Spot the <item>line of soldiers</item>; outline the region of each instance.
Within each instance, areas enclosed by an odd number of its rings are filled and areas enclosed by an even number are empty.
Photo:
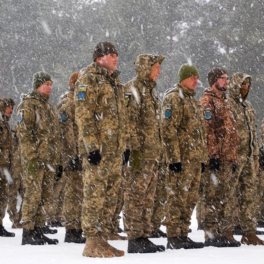
[[[99,42],[93,52],[93,63],[70,76],[69,91],[61,97],[57,109],[48,102],[52,87],[51,75],[38,71],[33,77],[33,92],[23,96],[17,110],[17,121],[14,142],[19,142],[21,160],[17,159],[17,166],[13,166],[11,132],[7,122],[14,105],[13,99],[3,99],[1,132],[1,159],[0,220],[2,220],[7,201],[7,182],[11,174],[15,183],[11,197],[8,211],[14,228],[23,226],[22,245],[58,244],[58,240],[46,237],[45,221],[52,227],[62,223],[66,228],[65,242],[85,243],[83,257],[122,257],[125,253],[108,244],[109,240],[128,240],[128,253],[152,253],[165,251],[165,247],[151,242],[149,237],[167,237],[167,249],[192,249],[206,246],[225,247],[238,247],[242,244],[264,245],[263,241],[256,236],[256,222],[261,220],[261,199],[264,188],[258,188],[259,155],[255,124],[255,112],[247,98],[251,85],[251,77],[243,73],[234,73],[230,83],[225,68],[212,68],[208,74],[209,87],[205,90],[199,102],[194,98],[200,72],[193,65],[183,64],[178,71],[178,84],[166,91],[162,102],[158,99],[156,83],[161,71],[160,67],[165,57],[161,55],[141,54],[135,60],[136,77],[123,86],[118,76],[118,51],[111,42]],[[199,219],[199,227],[205,232],[205,243],[192,241],[188,236],[192,213],[198,202],[197,215]],[[16,213],[13,200],[18,189],[23,199],[21,212]],[[118,235],[119,215],[123,211],[124,227],[127,237]],[[233,238],[234,225],[239,226],[242,236],[241,244]],[[0,236],[14,236],[14,233],[7,232],[0,222]],[[160,230],[161,223],[166,226],[167,235]],[[258,208],[254,205],[258,198]]]

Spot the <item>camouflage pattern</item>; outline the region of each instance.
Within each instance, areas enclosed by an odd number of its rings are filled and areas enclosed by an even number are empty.
[[[231,229],[228,229],[233,226],[232,217],[230,214],[230,200],[232,202],[233,194],[230,198],[230,193],[232,193],[232,187],[235,183],[234,176],[232,173],[232,167],[230,163],[223,163],[217,172],[210,170],[209,166],[206,166],[203,176],[206,179],[204,187],[204,196],[202,202],[204,205],[205,214],[202,223],[205,233],[205,241],[209,238],[222,236]]]
[[[192,213],[197,203],[198,199],[198,191],[200,183],[201,171],[201,162],[194,161],[190,162],[184,161],[182,163],[182,172],[176,173],[170,170],[168,171],[167,184],[167,198],[166,217],[162,224],[167,227],[167,237],[188,236],[189,227],[191,223],[191,219]]]
[[[75,229],[80,230],[81,228],[81,220],[82,222],[81,215],[82,210],[83,190],[82,173],[83,172],[79,171],[74,172],[68,168],[65,169],[66,182],[64,190],[64,195],[63,212],[64,220],[65,222],[63,224],[67,230]]]
[[[237,164],[237,154],[238,136],[235,122],[233,114],[231,107],[227,101],[225,93],[209,87],[204,92],[200,100],[201,105],[204,113],[204,117],[206,126],[207,138],[208,158],[210,159],[214,158],[219,159],[221,163],[229,162],[233,164]]]
[[[256,114],[251,104],[247,99],[248,93],[243,99],[240,92],[241,83],[247,78],[250,78],[249,90],[250,92],[251,84],[251,78],[249,75],[242,73],[234,73],[228,88],[228,100],[234,110],[234,115],[237,125],[239,139],[238,156],[238,165],[236,173],[237,185],[239,196],[239,206],[240,210],[239,221],[241,228],[244,233],[254,234],[256,229],[255,211],[254,202],[256,194],[255,184],[256,176],[255,166],[254,162],[258,161],[258,142],[256,132],[256,127],[255,122]],[[234,193],[237,192],[235,188]]]
[[[230,190],[235,183],[232,173],[232,165],[237,165],[237,154],[238,134],[234,117],[230,104],[227,102],[225,92],[210,87],[205,89],[200,101],[203,110],[207,134],[208,161],[205,165],[209,165],[209,159],[220,159],[220,168],[217,172],[210,170],[209,166],[206,166],[205,172],[202,176],[201,182],[204,187],[203,190],[204,190],[201,202],[201,206],[204,206],[204,215],[202,220],[202,224],[205,232],[205,239],[213,238],[209,236],[218,237],[225,234],[228,230],[229,226],[228,223],[232,223],[232,217],[228,211],[230,208],[229,204],[233,198],[233,194]]]
[[[165,211],[167,200],[167,190],[166,188],[167,184],[166,182],[167,176],[166,174],[168,173],[167,169],[167,165],[164,158],[164,162],[159,165],[158,175],[157,180],[157,184],[154,198],[154,202],[153,213],[151,223],[152,221],[153,231],[155,233],[157,233],[160,228],[162,221],[165,216]]]
[[[5,211],[7,206],[8,200],[8,184],[6,176],[5,170],[10,171],[12,160],[12,134],[8,122],[9,119],[4,115],[6,107],[4,99],[1,99],[0,102],[0,225],[3,225],[2,221],[5,215]]]
[[[149,79],[152,66],[157,62],[161,64],[165,57],[161,55],[142,54],[137,57],[135,61],[135,70],[137,75],[125,85],[125,102],[127,111],[126,116],[128,133],[127,140],[127,148],[131,151],[139,151],[142,155],[142,166],[140,170],[136,170],[132,169],[128,175],[129,179],[126,179],[126,185],[124,199],[124,227],[130,240],[141,237],[149,237],[152,232],[151,219],[152,217],[154,197],[156,188],[157,178],[158,162],[160,159],[162,149],[160,128],[161,112],[160,102],[156,94],[156,82]]]
[[[182,170],[179,174],[169,170],[168,181],[168,201],[166,213],[166,218],[163,223],[167,228],[167,237],[181,236],[187,236],[190,223],[191,216],[198,199],[198,191],[200,183],[201,171],[201,163],[205,163],[208,159],[207,150],[205,142],[205,126],[199,104],[194,98],[196,92],[178,84],[173,88],[165,92],[162,109],[162,127],[164,143],[169,164],[182,162]]]
[[[63,218],[58,213],[57,220],[63,222],[67,230],[74,229],[81,230],[81,210],[83,194],[83,187],[81,171],[81,166],[78,167],[79,170],[73,171],[69,164],[70,164],[71,160],[75,160],[78,156],[78,128],[75,119],[74,89],[75,88],[71,88],[68,92],[61,96],[59,104],[57,108],[59,115],[60,126],[62,138],[62,154],[63,162],[65,170],[63,179],[58,182],[58,200],[58,204],[57,208],[61,208],[63,205]]]
[[[122,155],[125,150],[125,116],[124,93],[123,87],[116,71],[109,77],[108,71],[95,62],[80,71],[75,87],[75,118],[78,128],[79,134],[78,138],[79,154],[82,155],[83,163],[83,173],[84,195],[82,211],[82,228],[86,237],[94,237],[101,234],[102,232],[111,233],[113,228],[112,223],[112,219],[116,208],[117,198],[117,194],[121,183],[122,161]],[[87,159],[88,153],[96,150],[100,151],[102,158],[101,162],[97,165],[90,164]]]
[[[17,109],[18,123],[17,121],[18,134],[21,150],[21,161],[23,172],[23,177],[25,189],[24,199],[22,207],[22,223],[24,228],[32,230],[36,226],[43,227],[47,217],[46,213],[51,206],[51,197],[53,192],[53,188],[56,165],[62,164],[61,157],[61,149],[59,123],[56,108],[48,102],[49,97],[44,94],[35,91],[30,94],[23,97],[21,102]],[[36,177],[27,170],[28,162],[34,159],[37,159],[39,166],[39,171]]]
[[[126,186],[124,196],[124,205],[123,212],[124,228],[129,240],[135,239],[141,237],[149,237],[153,231],[153,227],[151,222],[153,213],[154,199],[155,192],[157,183],[157,176],[158,164],[156,161],[144,160],[143,161],[141,170],[135,171],[130,170],[130,173],[126,175]]]
[[[19,210],[17,210],[17,201],[18,203],[17,195],[19,194],[23,201],[24,193],[23,182],[22,171],[20,153],[20,147],[18,138],[16,135],[17,131],[16,129],[12,130],[13,142],[12,150],[13,156],[11,167],[11,173],[13,181],[13,183],[9,185],[8,200],[8,207],[7,211],[9,215],[11,222],[15,223],[19,223],[21,219],[22,215],[21,209],[22,207],[22,204]]]

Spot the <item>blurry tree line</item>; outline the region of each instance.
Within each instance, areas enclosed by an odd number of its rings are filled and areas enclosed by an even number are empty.
[[[21,93],[27,93],[32,90],[32,76],[37,71],[43,70],[51,74],[54,82],[51,98],[52,103],[57,104],[60,95],[68,90],[68,80],[71,73],[84,67],[92,62],[92,54],[94,46],[100,41],[111,41],[119,50],[119,68],[123,83],[134,77],[134,59],[141,53],[165,54],[166,58],[162,66],[162,73],[158,82],[158,93],[161,98],[164,91],[177,83],[177,73],[180,65],[186,62],[192,63],[198,68],[200,75],[200,82],[196,92],[198,99],[207,85],[206,75],[209,69],[215,66],[225,67],[228,71],[230,77],[234,72],[243,71],[253,76],[253,85],[249,98],[257,112],[257,121],[258,127],[264,115],[262,105],[264,94],[261,90],[263,85],[264,77],[263,61],[264,57],[264,2],[260,0],[245,1],[241,0],[99,0],[47,0],[43,1],[27,0],[0,0],[0,81],[1,97],[12,97],[18,105]]]

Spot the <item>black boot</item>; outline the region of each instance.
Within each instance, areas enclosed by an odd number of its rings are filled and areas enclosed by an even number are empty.
[[[15,233],[8,232],[3,226],[4,225],[0,225],[0,237],[15,237]]]
[[[34,230],[28,230],[23,228],[22,239],[22,245],[44,245],[45,243],[46,242],[42,239],[41,239],[37,236],[37,232]]]
[[[43,228],[37,227],[34,228],[34,229],[37,234],[37,237],[44,240],[45,242],[45,244],[55,245],[59,243],[60,242],[56,239],[51,239],[44,235],[43,232]]]
[[[157,248],[153,243],[153,245],[146,243],[146,242],[145,238],[141,237],[131,240],[128,240],[128,248],[127,252],[130,253],[155,253],[157,252]]]
[[[144,238],[145,242],[147,246],[153,246],[154,247],[155,246],[157,250],[157,252],[164,252],[165,251],[165,247],[162,245],[157,245],[152,242],[147,238]]]
[[[85,244],[86,242],[86,238],[82,236],[82,229],[79,230],[75,229],[71,229],[66,231],[65,238],[64,242],[69,243],[76,243]]]
[[[264,221],[258,221],[257,223],[257,227],[262,228],[264,228]]]
[[[158,229],[156,233],[155,231],[151,233],[153,234],[150,235],[150,238],[159,238],[163,237],[163,238],[167,237],[166,233],[165,233],[159,229]]]
[[[177,237],[169,237],[167,240],[167,249],[178,249],[185,248],[187,246],[185,242],[184,242],[180,236],[175,236]]]
[[[42,232],[45,234],[56,234],[58,232],[57,229],[51,229],[50,230],[49,225],[44,225],[43,229],[42,227]]]
[[[242,235],[243,233],[241,228],[239,224],[238,226],[234,226],[233,233],[235,235]]]
[[[117,233],[123,233],[124,232],[122,228],[118,227]]]
[[[180,237],[183,242],[185,242],[185,246],[184,249],[195,249],[202,248],[204,247],[204,243],[200,242],[195,242],[188,237],[186,236],[182,236]]]
[[[225,237],[220,237],[211,239],[207,239],[204,244],[205,247],[211,246],[216,247],[240,247],[241,245],[241,243],[237,241],[230,241],[227,237],[223,236]]]
[[[264,233],[264,231],[262,231],[256,230],[256,235],[263,235]]]

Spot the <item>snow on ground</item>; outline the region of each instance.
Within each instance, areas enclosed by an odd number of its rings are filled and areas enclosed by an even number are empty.
[[[152,254],[128,254],[126,253],[124,257],[107,259],[96,259],[83,257],[82,252],[85,244],[69,244],[64,242],[65,228],[58,228],[58,233],[54,235],[47,235],[51,238],[55,238],[59,239],[59,245],[29,246],[21,246],[22,234],[22,229],[12,230],[10,221],[7,214],[4,220],[4,225],[7,230],[17,233],[14,238],[6,238],[0,237],[0,263],[15,264],[61,264],[77,264],[87,263],[91,264],[95,263],[120,264],[135,264],[139,263],[146,264],[158,264],[160,263],[167,264],[171,263],[176,264],[247,264],[264,264],[264,246],[247,246],[243,245],[239,248],[214,248],[212,247],[200,249],[184,250],[166,250],[165,252]],[[203,231],[197,231],[197,224],[194,211],[191,228],[193,233],[188,234],[190,238],[196,241],[204,241],[204,236]],[[126,252],[127,248],[127,241],[111,241],[110,244]],[[166,246],[167,241],[164,237],[157,239],[150,239],[157,244],[161,244]],[[235,236],[236,240],[240,240],[242,236]],[[164,225],[161,230],[166,231]],[[264,239],[264,234],[259,238]]]

